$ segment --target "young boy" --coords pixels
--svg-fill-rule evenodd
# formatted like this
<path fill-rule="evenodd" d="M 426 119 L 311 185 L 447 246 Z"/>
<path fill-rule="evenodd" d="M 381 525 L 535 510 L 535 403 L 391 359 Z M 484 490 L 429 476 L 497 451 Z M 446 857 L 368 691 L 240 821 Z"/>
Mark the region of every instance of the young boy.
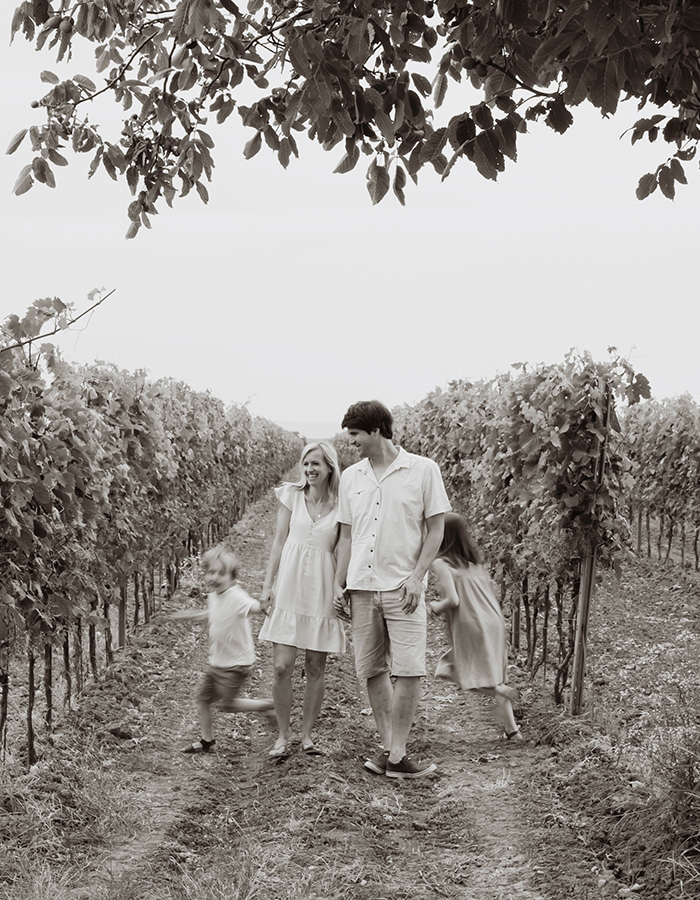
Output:
<path fill-rule="evenodd" d="M 197 695 L 200 730 L 200 739 L 183 748 L 182 752 L 188 754 L 208 753 L 214 745 L 211 705 L 219 699 L 225 712 L 269 711 L 275 707 L 271 699 L 246 699 L 238 696 L 255 660 L 255 651 L 249 616 L 264 613 L 259 602 L 250 597 L 236 582 L 238 562 L 234 552 L 220 544 L 206 552 L 201 563 L 208 591 L 208 609 L 200 611 L 180 610 L 172 614 L 170 618 L 208 619 L 210 647 L 209 659 Z"/>

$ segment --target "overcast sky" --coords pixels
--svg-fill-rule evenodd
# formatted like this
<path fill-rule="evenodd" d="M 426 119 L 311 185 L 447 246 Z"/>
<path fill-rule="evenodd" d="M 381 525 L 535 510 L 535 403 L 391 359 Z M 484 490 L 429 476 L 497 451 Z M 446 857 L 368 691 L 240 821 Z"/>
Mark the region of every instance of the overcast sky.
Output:
<path fill-rule="evenodd" d="M 583 107 L 575 111 L 575 126 L 563 137 L 538 124 L 520 140 L 519 160 L 494 182 L 484 180 L 466 160 L 443 183 L 432 170 L 421 173 L 418 189 L 409 182 L 405 209 L 390 195 L 374 208 L 365 187 L 364 158 L 352 174 L 333 175 L 342 149 L 328 153 L 301 141 L 301 158 L 284 171 L 265 147 L 251 162 L 243 159 L 242 144 L 249 138 L 235 113 L 224 126 L 211 125 L 216 166 L 207 207 L 193 196 L 166 208 L 133 241 L 126 241 L 128 190 L 101 171 L 88 183 L 84 159 L 56 171 L 57 189 L 37 185 L 21 198 L 10 194 L 18 173 L 31 158 L 28 144 L 2 159 L 4 284 L 0 317 L 23 312 L 37 297 L 58 296 L 84 309 L 89 291 L 97 286 L 116 291 L 82 327 L 59 341 L 65 357 L 82 362 L 104 359 L 126 369 L 146 368 L 152 377 L 171 376 L 315 437 L 333 434 L 350 402 L 377 397 L 389 405 L 417 402 L 431 390 L 456 378 L 486 379 L 519 362 L 557 362 L 574 346 L 603 359 L 612 344 L 649 378 L 656 398 L 688 392 L 699 400 L 697 247 L 700 234 L 700 177 L 696 163 L 688 165 L 690 185 L 680 188 L 673 204 L 657 193 L 640 204 L 634 193 L 638 178 L 668 157 L 665 143 L 631 145 L 622 132 L 634 122 L 638 111 L 629 103 L 610 121 Z M 0 51 L 3 148 L 20 129 L 42 119 L 28 104 L 47 92 L 38 75 L 42 68 L 60 72 L 50 52 L 38 54 L 18 39 Z M 67 74 L 95 75 L 84 65 L 69 64 Z M 460 104 L 454 86 L 452 106 Z"/>

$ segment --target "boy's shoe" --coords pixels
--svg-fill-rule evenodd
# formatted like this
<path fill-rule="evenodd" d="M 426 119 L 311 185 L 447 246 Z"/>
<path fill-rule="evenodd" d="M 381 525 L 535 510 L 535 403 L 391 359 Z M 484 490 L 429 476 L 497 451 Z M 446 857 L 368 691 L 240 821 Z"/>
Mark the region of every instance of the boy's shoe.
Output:
<path fill-rule="evenodd" d="M 193 754 L 208 753 L 215 744 L 215 740 L 207 741 L 200 738 L 199 740 L 181 749 L 181 752 L 185 754 Z"/>
<path fill-rule="evenodd" d="M 383 750 L 365 761 L 364 766 L 369 770 L 377 774 L 384 775 L 387 770 L 387 764 L 389 755 L 389 751 Z"/>
<path fill-rule="evenodd" d="M 416 763 L 407 756 L 405 756 L 397 763 L 393 763 L 389 761 L 387 756 L 386 776 L 393 778 L 404 779 L 413 779 L 427 776 L 436 770 L 436 764 L 432 763 Z"/>

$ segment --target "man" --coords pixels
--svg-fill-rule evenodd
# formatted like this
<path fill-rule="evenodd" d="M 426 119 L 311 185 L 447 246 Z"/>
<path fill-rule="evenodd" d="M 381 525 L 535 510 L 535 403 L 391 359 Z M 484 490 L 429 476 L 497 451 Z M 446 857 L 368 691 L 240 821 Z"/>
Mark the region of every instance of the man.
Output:
<path fill-rule="evenodd" d="M 406 756 L 406 745 L 419 699 L 421 679 L 425 674 L 426 612 L 424 597 L 425 576 L 441 545 L 445 513 L 451 509 L 436 462 L 407 452 L 393 443 L 393 419 L 389 410 L 378 401 L 361 401 L 350 406 L 341 424 L 362 459 L 342 473 L 339 492 L 340 533 L 334 598 L 337 613 L 351 616 L 357 673 L 365 685 L 384 750 L 364 763 L 373 772 L 395 778 L 418 778 L 435 771 L 434 763 L 417 763 Z"/>

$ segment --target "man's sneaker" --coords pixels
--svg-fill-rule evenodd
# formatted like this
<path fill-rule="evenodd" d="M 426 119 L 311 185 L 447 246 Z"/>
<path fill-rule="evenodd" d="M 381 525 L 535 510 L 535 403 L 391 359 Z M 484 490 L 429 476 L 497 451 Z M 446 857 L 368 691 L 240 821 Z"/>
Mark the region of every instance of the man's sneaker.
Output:
<path fill-rule="evenodd" d="M 374 756 L 366 760 L 364 764 L 365 768 L 377 774 L 384 775 L 387 770 L 387 764 L 390 751 L 384 750 Z"/>
<path fill-rule="evenodd" d="M 413 779 L 427 776 L 436 770 L 436 764 L 432 763 L 417 763 L 412 760 L 408 756 L 404 756 L 398 763 L 393 763 L 389 761 L 387 756 L 386 772 L 386 776 L 393 778 L 404 779 Z"/>

